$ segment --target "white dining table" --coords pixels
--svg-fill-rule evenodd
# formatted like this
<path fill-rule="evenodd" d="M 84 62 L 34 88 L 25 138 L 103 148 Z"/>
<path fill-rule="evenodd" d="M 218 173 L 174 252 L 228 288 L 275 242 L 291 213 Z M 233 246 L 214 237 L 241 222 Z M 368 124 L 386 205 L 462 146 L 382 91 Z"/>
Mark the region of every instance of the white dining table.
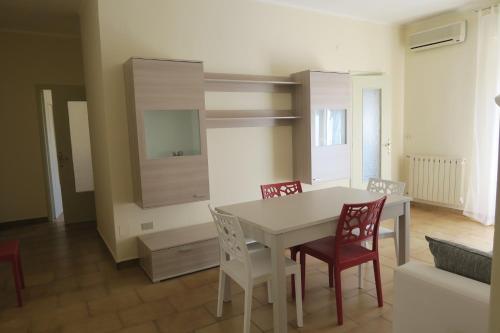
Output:
<path fill-rule="evenodd" d="M 274 332 L 287 333 L 287 312 L 285 262 L 284 251 L 288 248 L 335 234 L 338 219 L 344 203 L 359 203 L 373 201 L 383 196 L 382 194 L 356 189 L 344 187 L 333 187 L 325 189 L 311 191 L 264 200 L 257 200 L 218 207 L 215 209 L 221 213 L 233 215 L 238 217 L 246 237 L 254 239 L 270 248 L 272 259 L 273 322 Z M 398 264 L 401 265 L 409 261 L 409 252 L 410 198 L 398 195 L 389 195 L 385 204 L 381 218 L 386 219 L 394 218 L 398 223 L 398 235 L 399 243 Z"/>

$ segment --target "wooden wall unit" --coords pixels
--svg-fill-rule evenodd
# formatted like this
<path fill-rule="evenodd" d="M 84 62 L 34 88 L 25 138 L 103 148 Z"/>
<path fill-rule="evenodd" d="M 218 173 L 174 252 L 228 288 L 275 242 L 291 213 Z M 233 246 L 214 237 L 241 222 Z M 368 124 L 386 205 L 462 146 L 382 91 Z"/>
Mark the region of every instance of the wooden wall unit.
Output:
<path fill-rule="evenodd" d="M 135 202 L 143 208 L 183 203 L 209 199 L 209 189 L 204 96 L 204 77 L 202 62 L 132 58 L 124 64 L 129 125 L 129 130 Z M 176 117 L 186 125 L 186 119 L 193 118 L 192 128 L 185 131 L 179 130 L 178 134 L 186 137 L 193 142 L 192 152 L 186 153 L 182 149 L 182 156 L 175 156 L 160 146 L 166 142 L 152 142 L 152 131 L 159 137 L 161 141 L 169 141 L 162 138 L 170 133 L 162 133 L 160 129 L 148 130 L 148 124 L 158 127 L 151 119 L 145 116 L 161 119 Z M 181 146 L 183 140 L 178 140 Z"/>
<path fill-rule="evenodd" d="M 349 74 L 343 73 L 312 71 L 303 71 L 292 75 L 292 80 L 300 84 L 295 87 L 293 98 L 293 108 L 298 119 L 294 121 L 293 128 L 294 178 L 308 184 L 313 184 L 328 181 L 350 178 L 350 159 L 351 133 L 350 129 L 351 119 L 351 82 Z M 330 138 L 330 142 L 318 145 L 317 134 L 321 132 L 315 118 L 316 112 L 328 112 L 330 117 L 332 112 L 339 112 L 339 115 L 343 114 L 344 124 L 344 131 L 341 139 L 335 133 L 335 139 Z M 341 140 L 340 142 L 334 140 Z"/>
<path fill-rule="evenodd" d="M 308 184 L 350 178 L 351 114 L 351 83 L 349 74 L 317 71 L 305 71 L 294 74 L 290 77 L 211 73 L 203 73 L 203 63 L 193 61 L 132 58 L 124 64 L 129 124 L 129 130 L 135 202 L 143 208 L 184 203 L 209 199 L 209 189 L 206 132 L 206 127 L 238 127 L 293 125 L 294 178 Z M 291 93 L 293 100 L 292 110 L 205 110 L 205 95 L 206 91 L 241 92 L 272 92 Z"/>

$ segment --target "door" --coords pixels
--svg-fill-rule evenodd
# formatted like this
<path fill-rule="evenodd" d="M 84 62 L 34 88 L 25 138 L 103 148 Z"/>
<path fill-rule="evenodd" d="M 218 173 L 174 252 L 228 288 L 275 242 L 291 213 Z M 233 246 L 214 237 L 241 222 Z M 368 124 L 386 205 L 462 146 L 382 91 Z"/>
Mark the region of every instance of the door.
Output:
<path fill-rule="evenodd" d="M 68 102 L 85 101 L 85 90 L 83 86 L 51 86 L 47 87 L 52 91 L 52 104 L 53 110 L 57 152 L 63 206 L 64 218 L 65 222 L 69 223 L 95 220 L 95 207 L 94 194 L 93 190 L 86 189 L 77 191 L 76 187 L 71 140 Z"/>
<path fill-rule="evenodd" d="M 389 86 L 387 77 L 384 75 L 371 75 L 369 76 L 353 76 L 353 137 L 352 141 L 351 186 L 357 188 L 365 189 L 367 185 L 369 178 L 376 178 L 391 179 L 391 110 L 390 103 L 391 99 Z"/>

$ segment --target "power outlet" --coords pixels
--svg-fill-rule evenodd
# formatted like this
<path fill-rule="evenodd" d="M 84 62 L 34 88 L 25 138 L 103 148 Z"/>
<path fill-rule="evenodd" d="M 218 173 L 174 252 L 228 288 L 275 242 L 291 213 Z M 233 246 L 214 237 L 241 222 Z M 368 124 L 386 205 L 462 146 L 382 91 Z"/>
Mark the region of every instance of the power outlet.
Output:
<path fill-rule="evenodd" d="M 141 226 L 141 230 L 144 231 L 150 230 L 154 229 L 154 223 L 152 222 L 145 222 L 147 223 L 142 223 Z"/>

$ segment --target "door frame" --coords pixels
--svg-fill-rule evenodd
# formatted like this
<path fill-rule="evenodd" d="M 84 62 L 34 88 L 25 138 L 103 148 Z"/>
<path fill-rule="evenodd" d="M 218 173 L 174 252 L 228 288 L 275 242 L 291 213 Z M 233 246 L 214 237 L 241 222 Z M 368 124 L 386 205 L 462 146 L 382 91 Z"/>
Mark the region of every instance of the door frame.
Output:
<path fill-rule="evenodd" d="M 43 95 L 43 90 L 50 90 L 52 91 L 57 88 L 66 87 L 80 87 L 83 85 L 73 84 L 64 85 L 60 84 L 39 84 L 35 86 L 35 92 L 37 107 L 37 112 L 39 124 L 39 130 L 41 150 L 42 155 L 44 176 L 45 182 L 46 204 L 49 222 L 54 222 L 58 216 L 55 216 L 55 204 L 53 201 L 53 193 L 51 185 L 52 181 L 51 171 L 48 150 L 48 143 L 47 130 L 45 120 L 45 111 Z"/>
<path fill-rule="evenodd" d="M 353 94 L 352 95 L 352 131 L 351 152 L 351 168 L 350 187 L 363 187 L 365 184 L 362 179 L 363 175 L 363 149 L 363 131 L 362 114 L 355 114 L 355 102 L 356 94 L 355 83 L 356 79 L 381 80 L 376 84 L 367 83 L 366 88 L 378 88 L 382 90 L 381 99 L 380 148 L 381 152 L 380 159 L 380 177 L 384 179 L 391 179 L 392 169 L 391 147 L 392 141 L 392 94 L 389 75 L 377 72 L 375 73 L 367 73 L 352 75 Z M 358 158 L 361 165 L 355 171 L 355 163 Z M 358 119 L 361 128 L 355 128 Z M 358 151 L 356 151 L 356 145 L 360 146 Z M 360 176 L 359 182 L 354 178 Z M 387 153 L 390 156 L 382 156 Z M 361 157 L 356 155 L 361 153 Z"/>

